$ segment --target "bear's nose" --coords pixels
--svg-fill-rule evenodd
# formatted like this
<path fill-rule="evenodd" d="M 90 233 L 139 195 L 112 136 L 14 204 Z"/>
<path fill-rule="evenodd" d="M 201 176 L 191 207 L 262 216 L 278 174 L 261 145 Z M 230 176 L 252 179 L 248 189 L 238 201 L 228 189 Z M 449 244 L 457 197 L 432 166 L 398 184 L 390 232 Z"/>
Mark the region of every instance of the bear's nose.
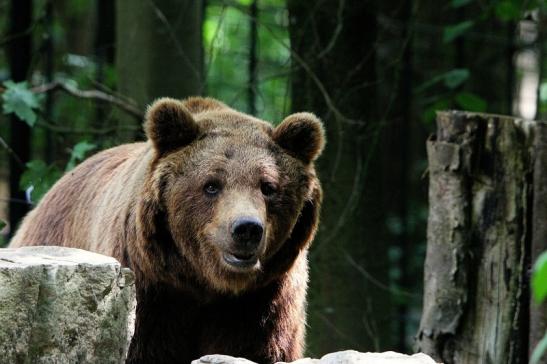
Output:
<path fill-rule="evenodd" d="M 254 217 L 241 217 L 236 220 L 232 225 L 231 230 L 232 237 L 238 248 L 247 251 L 251 250 L 255 250 L 259 244 L 262 238 L 263 232 L 263 224 L 258 218 Z"/>

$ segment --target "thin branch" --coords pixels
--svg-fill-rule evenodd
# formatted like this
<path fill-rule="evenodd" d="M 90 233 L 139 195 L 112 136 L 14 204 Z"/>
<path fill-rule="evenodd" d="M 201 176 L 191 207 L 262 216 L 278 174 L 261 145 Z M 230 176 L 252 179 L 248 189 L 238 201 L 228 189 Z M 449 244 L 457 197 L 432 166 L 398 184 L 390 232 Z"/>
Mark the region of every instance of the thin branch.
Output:
<path fill-rule="evenodd" d="M 8 153 L 17 163 L 23 170 L 25 169 L 25 165 L 19 157 L 7 143 L 1 136 L 0 138 L 0 144 Z"/>
<path fill-rule="evenodd" d="M 397 288 L 393 288 L 381 282 L 374 277 L 369 273 L 352 258 L 351 255 L 346 252 L 345 257 L 348 263 L 353 267 L 360 273 L 364 276 L 363 277 L 377 287 L 392 294 L 414 298 L 419 298 L 420 295 L 410 292 Z"/>
<path fill-rule="evenodd" d="M 317 57 L 318 59 L 323 58 L 326 54 L 330 52 L 334 46 L 343 28 L 344 21 L 343 20 L 343 13 L 345 5 L 345 0 L 340 0 L 337 14 L 337 18 L 336 27 L 330 40 L 327 46 L 321 51 L 319 53 Z"/>
<path fill-rule="evenodd" d="M 88 134 L 103 135 L 117 132 L 122 131 L 136 131 L 141 130 L 140 125 L 136 126 L 132 125 L 124 125 L 116 126 L 108 128 L 74 128 L 55 125 L 44 121 L 39 121 L 35 124 L 37 125 L 58 133 L 69 134 Z"/>
<path fill-rule="evenodd" d="M 80 90 L 58 81 L 50 83 L 41 85 L 32 88 L 31 91 L 38 93 L 54 92 L 60 90 L 78 98 L 98 100 L 112 104 L 116 106 L 129 114 L 139 120 L 143 119 L 144 115 L 143 111 L 138 108 L 135 104 L 122 100 L 122 99 L 111 94 L 96 90 Z M 0 88 L 0 92 L 5 91 Z"/>

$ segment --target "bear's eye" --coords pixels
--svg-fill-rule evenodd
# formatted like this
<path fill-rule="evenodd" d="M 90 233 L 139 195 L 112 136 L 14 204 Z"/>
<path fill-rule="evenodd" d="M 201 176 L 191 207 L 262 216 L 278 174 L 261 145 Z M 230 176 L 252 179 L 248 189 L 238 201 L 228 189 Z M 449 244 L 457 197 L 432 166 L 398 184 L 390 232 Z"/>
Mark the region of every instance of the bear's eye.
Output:
<path fill-rule="evenodd" d="M 213 196 L 217 195 L 220 191 L 221 190 L 221 186 L 219 182 L 213 181 L 209 181 L 211 182 L 207 182 L 204 187 L 204 192 L 208 195 Z"/>
<path fill-rule="evenodd" d="M 262 182 L 261 185 L 261 191 L 264 196 L 269 197 L 273 195 L 277 192 L 277 186 L 274 184 L 270 182 Z"/>

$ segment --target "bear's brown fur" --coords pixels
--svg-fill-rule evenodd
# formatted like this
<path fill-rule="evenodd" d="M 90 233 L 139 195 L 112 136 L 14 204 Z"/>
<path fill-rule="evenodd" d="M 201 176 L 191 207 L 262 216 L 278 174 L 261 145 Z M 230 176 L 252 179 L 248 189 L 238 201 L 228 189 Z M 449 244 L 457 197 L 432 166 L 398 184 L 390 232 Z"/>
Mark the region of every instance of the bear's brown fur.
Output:
<path fill-rule="evenodd" d="M 258 362 L 292 361 L 302 355 L 304 341 L 305 301 L 307 282 L 307 250 L 316 230 L 321 200 L 321 188 L 314 169 L 314 161 L 323 149 L 324 135 L 322 124 L 310 113 L 292 114 L 274 129 L 265 122 L 234 110 L 216 100 L 205 98 L 191 98 L 186 100 L 160 99 L 149 108 L 144 126 L 149 142 L 124 145 L 98 153 L 64 176 L 28 215 L 11 243 L 11 247 L 48 244 L 81 248 L 113 256 L 135 271 L 137 290 L 137 311 L 135 332 L 127 359 L 127 363 L 186 363 L 205 354 L 218 353 L 245 357 Z"/>

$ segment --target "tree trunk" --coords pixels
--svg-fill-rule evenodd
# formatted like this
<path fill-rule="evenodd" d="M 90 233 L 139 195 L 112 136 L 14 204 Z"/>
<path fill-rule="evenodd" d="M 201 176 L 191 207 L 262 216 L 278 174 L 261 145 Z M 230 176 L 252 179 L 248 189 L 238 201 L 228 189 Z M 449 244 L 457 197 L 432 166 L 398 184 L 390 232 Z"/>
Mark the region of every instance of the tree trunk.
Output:
<path fill-rule="evenodd" d="M 202 74 L 203 55 L 202 50 L 202 30 L 203 10 L 202 1 L 158 0 L 144 1 L 118 0 L 116 11 L 116 64 L 118 76 L 118 92 L 131 98 L 142 108 L 157 98 L 164 97 L 184 98 L 188 96 L 201 94 L 203 85 Z"/>
<path fill-rule="evenodd" d="M 12 150 L 18 158 L 10 157 L 9 163 L 10 179 L 9 177 L 10 195 L 10 207 L 9 212 L 10 236 L 13 235 L 20 221 L 29 210 L 29 206 L 25 201 L 25 193 L 20 189 L 19 185 L 20 177 L 24 170 L 24 164 L 28 162 L 30 157 L 30 145 L 31 131 L 29 126 L 23 121 L 12 115 L 10 124 L 11 134 L 10 140 Z M 15 82 L 21 82 L 26 80 L 28 76 L 30 67 L 32 47 L 31 39 L 32 7 L 32 0 L 12 0 L 10 11 L 10 34 L 13 38 L 8 45 L 8 54 L 11 79 Z"/>
<path fill-rule="evenodd" d="M 545 124 L 492 115 L 455 112 L 439 112 L 437 119 L 437 134 L 427 145 L 430 177 L 429 198 L 428 244 L 425 270 L 424 307 L 417 343 L 420 350 L 447 364 L 458 363 L 527 363 L 529 346 L 535 346 L 537 338 L 528 341 L 530 325 L 545 325 L 544 309 L 537 313 L 530 310 L 529 272 L 531 251 L 545 247 L 547 232 L 545 228 L 545 172 Z"/>
<path fill-rule="evenodd" d="M 98 83 L 103 84 L 105 83 L 106 70 L 110 67 L 114 65 L 115 55 L 115 1 L 109 0 L 97 0 L 95 5 L 96 17 L 96 31 L 94 43 L 94 51 L 96 66 L 96 71 L 95 78 Z M 98 101 L 96 103 L 96 114 L 95 119 L 92 125 L 99 129 L 103 128 L 106 123 L 106 119 L 109 111 L 111 111 L 110 106 Z"/>
<path fill-rule="evenodd" d="M 391 346 L 391 326 L 394 321 L 389 292 L 385 214 L 383 198 L 387 189 L 383 189 L 382 172 L 385 167 L 379 160 L 383 124 L 378 121 L 376 92 L 377 80 L 375 42 L 377 38 L 376 2 L 359 0 L 316 2 L 288 0 L 292 62 L 296 70 L 292 77 L 292 111 L 312 111 L 324 120 L 328 146 L 319 161 L 319 172 L 325 193 L 321 224 L 311 252 L 311 283 L 308 314 L 308 355 L 318 356 L 326 352 L 350 347 L 357 350 L 373 351 Z"/>

